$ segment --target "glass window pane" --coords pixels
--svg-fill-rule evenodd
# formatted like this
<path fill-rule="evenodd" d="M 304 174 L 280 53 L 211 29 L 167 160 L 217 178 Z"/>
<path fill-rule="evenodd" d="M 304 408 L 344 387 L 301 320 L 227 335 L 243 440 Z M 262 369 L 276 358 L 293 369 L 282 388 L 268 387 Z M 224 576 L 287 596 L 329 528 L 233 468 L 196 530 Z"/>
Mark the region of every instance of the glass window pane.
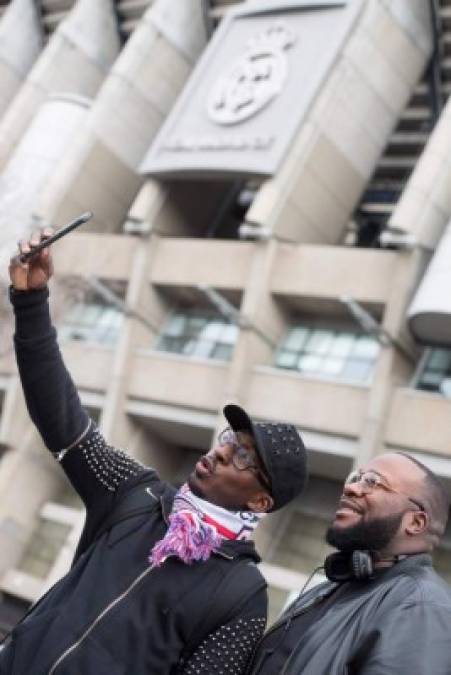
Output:
<path fill-rule="evenodd" d="M 200 340 L 196 341 L 191 341 L 191 349 L 190 354 L 191 356 L 208 358 L 211 354 L 214 345 L 211 341 L 205 340 Z"/>
<path fill-rule="evenodd" d="M 340 357 L 344 357 L 348 356 L 354 344 L 356 337 L 353 333 L 338 333 L 335 337 L 329 353 L 330 356 Z"/>
<path fill-rule="evenodd" d="M 81 322 L 85 325 L 94 325 L 97 321 L 101 313 L 102 309 L 99 305 L 84 305 L 84 311 L 81 316 Z"/>
<path fill-rule="evenodd" d="M 225 344 L 217 344 L 214 348 L 211 354 L 211 358 L 225 361 L 229 361 L 232 355 L 233 347 L 229 345 Z"/>
<path fill-rule="evenodd" d="M 80 323 L 82 317 L 84 312 L 84 307 L 83 303 L 75 303 L 70 309 L 64 319 L 65 322 L 70 323 Z"/>
<path fill-rule="evenodd" d="M 451 364 L 451 351 L 442 349 L 433 349 L 427 363 L 426 368 L 428 370 L 437 370 L 443 372 L 449 371 Z"/>
<path fill-rule="evenodd" d="M 431 372 L 424 372 L 421 378 L 420 384 L 428 387 L 429 388 L 438 389 L 443 379 L 443 373 L 438 372 L 429 371 Z"/>
<path fill-rule="evenodd" d="M 179 312 L 170 318 L 164 330 L 163 334 L 157 342 L 157 349 L 175 352 L 190 356 L 196 356 L 204 358 L 216 358 L 224 360 L 229 360 L 238 335 L 238 327 L 225 321 L 222 317 L 209 314 L 190 312 L 185 314 Z"/>
<path fill-rule="evenodd" d="M 445 378 L 440 384 L 439 389 L 441 394 L 447 398 L 451 398 L 451 378 Z"/>
<path fill-rule="evenodd" d="M 185 329 L 186 317 L 180 314 L 176 314 L 170 317 L 164 329 L 165 335 L 172 336 L 178 336 L 182 335 Z"/>
<path fill-rule="evenodd" d="M 298 369 L 303 372 L 314 373 L 318 372 L 321 366 L 322 358 L 318 356 L 306 354 L 299 358 L 298 363 Z"/>
<path fill-rule="evenodd" d="M 205 325 L 199 334 L 199 338 L 214 341 L 219 341 L 223 329 L 224 323 L 217 321 L 212 321 Z"/>
<path fill-rule="evenodd" d="M 376 359 L 378 355 L 380 350 L 380 345 L 374 338 L 363 336 L 357 339 L 354 345 L 352 352 L 352 356 L 362 358 L 374 360 Z"/>
<path fill-rule="evenodd" d="M 293 352 L 285 351 L 279 351 L 276 355 L 275 366 L 283 368 L 296 369 L 297 363 L 299 357 L 297 353 Z"/>
<path fill-rule="evenodd" d="M 336 358 L 332 358 L 328 357 L 323 359 L 321 366 L 321 371 L 324 375 L 335 376 L 339 375 L 343 369 L 344 363 L 343 359 Z"/>
<path fill-rule="evenodd" d="M 333 343 L 334 335 L 332 331 L 320 330 L 313 330 L 305 345 L 305 351 L 312 353 L 319 354 L 323 355 L 328 353 Z"/>
<path fill-rule="evenodd" d="M 297 327 L 290 329 L 286 338 L 283 344 L 283 348 L 295 351 L 299 351 L 301 350 L 310 331 L 306 328 Z"/>
<path fill-rule="evenodd" d="M 353 359 L 349 359 L 345 364 L 342 373 L 342 378 L 360 382 L 366 382 L 369 378 L 374 367 L 374 365 L 367 361 Z"/>
<path fill-rule="evenodd" d="M 221 342 L 229 345 L 233 345 L 236 343 L 238 336 L 238 326 L 231 324 L 224 324 L 223 329 L 221 336 Z"/>
<path fill-rule="evenodd" d="M 204 317 L 196 316 L 190 316 L 188 319 L 187 333 L 191 336 L 195 336 L 199 334 L 206 324 L 208 320 Z"/>

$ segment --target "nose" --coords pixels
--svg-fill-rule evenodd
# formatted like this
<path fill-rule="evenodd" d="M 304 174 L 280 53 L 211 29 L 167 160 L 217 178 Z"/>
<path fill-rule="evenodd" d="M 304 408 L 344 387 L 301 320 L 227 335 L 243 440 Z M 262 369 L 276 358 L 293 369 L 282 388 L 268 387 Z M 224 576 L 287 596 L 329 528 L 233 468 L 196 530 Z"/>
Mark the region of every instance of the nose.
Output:
<path fill-rule="evenodd" d="M 357 481 L 359 482 L 348 483 L 344 485 L 343 490 L 343 495 L 349 497 L 361 497 L 365 495 L 365 491 L 362 481 Z"/>
<path fill-rule="evenodd" d="M 209 452 L 214 455 L 215 460 L 220 462 L 226 464 L 230 463 L 233 453 L 233 447 L 227 444 L 223 445 L 218 444 Z"/>

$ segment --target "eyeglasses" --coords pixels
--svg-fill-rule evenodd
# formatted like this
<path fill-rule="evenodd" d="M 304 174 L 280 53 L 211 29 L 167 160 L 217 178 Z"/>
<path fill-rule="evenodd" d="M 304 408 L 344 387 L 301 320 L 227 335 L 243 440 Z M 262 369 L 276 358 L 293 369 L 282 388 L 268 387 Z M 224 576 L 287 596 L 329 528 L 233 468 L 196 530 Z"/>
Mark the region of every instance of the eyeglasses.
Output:
<path fill-rule="evenodd" d="M 231 428 L 227 428 L 218 435 L 218 444 L 222 447 L 228 445 L 233 448 L 232 462 L 236 469 L 240 471 L 247 470 L 253 471 L 264 487 L 269 491 L 271 490 L 268 480 L 258 465 L 255 461 L 255 456 L 254 451 L 241 443 L 236 433 Z"/>
<path fill-rule="evenodd" d="M 385 489 L 387 491 L 401 495 L 405 497 L 414 504 L 422 511 L 427 511 L 422 503 L 395 489 L 388 485 L 380 474 L 370 470 L 368 471 L 362 471 L 356 470 L 351 472 L 345 481 L 345 485 L 360 483 L 365 493 L 369 493 L 379 488 Z"/>

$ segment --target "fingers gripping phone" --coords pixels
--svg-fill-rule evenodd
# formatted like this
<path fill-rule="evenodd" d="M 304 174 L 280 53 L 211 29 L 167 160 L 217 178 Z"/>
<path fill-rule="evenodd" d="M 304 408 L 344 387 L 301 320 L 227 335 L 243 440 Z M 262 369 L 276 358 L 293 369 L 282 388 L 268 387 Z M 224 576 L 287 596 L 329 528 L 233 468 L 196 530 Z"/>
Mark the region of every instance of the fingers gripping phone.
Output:
<path fill-rule="evenodd" d="M 26 263 L 36 255 L 49 246 L 78 227 L 90 220 L 94 215 L 90 212 L 86 212 L 75 219 L 49 237 L 45 239 L 35 246 L 28 252 L 21 255 L 20 260 L 21 263 Z"/>

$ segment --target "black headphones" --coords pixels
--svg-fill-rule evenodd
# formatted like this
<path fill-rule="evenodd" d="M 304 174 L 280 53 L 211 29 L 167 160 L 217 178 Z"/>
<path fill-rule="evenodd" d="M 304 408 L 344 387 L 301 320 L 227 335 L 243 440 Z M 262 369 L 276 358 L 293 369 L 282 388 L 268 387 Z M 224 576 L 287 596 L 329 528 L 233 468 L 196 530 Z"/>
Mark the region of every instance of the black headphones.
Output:
<path fill-rule="evenodd" d="M 324 565 L 324 569 L 326 576 L 330 581 L 339 582 L 339 583 L 351 580 L 367 580 L 373 578 L 375 566 L 376 557 L 373 552 L 366 550 L 356 550 L 350 553 L 338 552 L 330 554 L 325 560 Z M 392 558 L 377 561 L 383 563 L 385 567 L 390 567 L 406 557 L 406 555 L 399 555 Z"/>

